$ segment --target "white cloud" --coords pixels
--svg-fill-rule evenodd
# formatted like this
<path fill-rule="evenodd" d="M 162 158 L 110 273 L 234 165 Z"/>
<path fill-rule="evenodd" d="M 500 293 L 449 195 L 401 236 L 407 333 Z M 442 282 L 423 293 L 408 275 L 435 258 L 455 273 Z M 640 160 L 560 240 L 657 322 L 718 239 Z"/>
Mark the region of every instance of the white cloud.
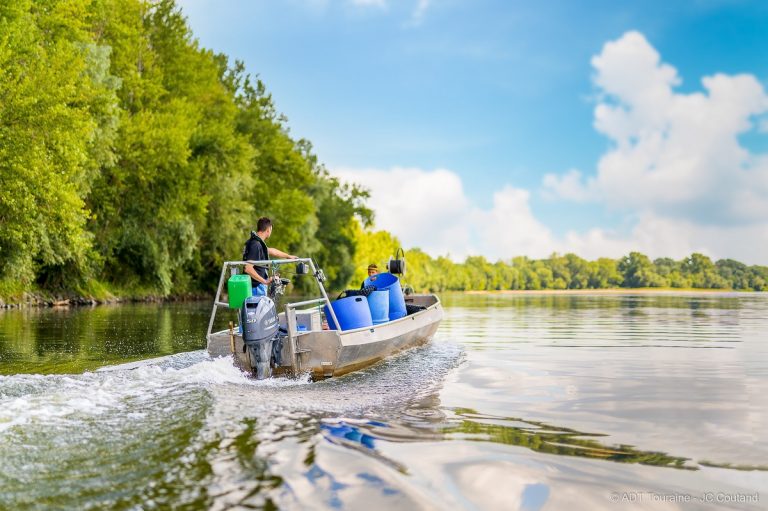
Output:
<path fill-rule="evenodd" d="M 768 253 L 768 230 L 761 223 L 738 226 L 705 226 L 690 220 L 671 219 L 650 213 L 641 213 L 630 233 L 625 234 L 597 227 L 584 231 L 572 230 L 562 237 L 555 236 L 548 227 L 536 218 L 530 207 L 530 191 L 507 185 L 496 192 L 490 205 L 486 207 L 475 204 L 467 197 L 460 176 L 453 171 L 442 169 L 429 171 L 417 168 L 394 167 L 388 170 L 338 168 L 332 173 L 344 181 L 361 184 L 371 191 L 370 205 L 376 214 L 376 228 L 388 230 L 398 236 L 405 247 L 419 247 L 434 256 L 449 255 L 458 262 L 468 255 L 483 255 L 490 260 L 508 259 L 519 254 L 541 259 L 555 252 L 572 252 L 589 259 L 604 257 L 618 258 L 632 251 L 640 251 L 653 258 L 667 256 L 679 259 L 698 251 L 715 258 L 732 257 L 749 264 L 765 264 Z"/>
<path fill-rule="evenodd" d="M 527 255 L 533 257 L 546 257 L 558 248 L 559 244 L 555 241 L 549 229 L 535 218 L 529 206 L 530 192 L 507 185 L 493 195 L 492 209 L 473 208 L 471 216 L 473 222 L 470 228 L 476 232 L 478 241 L 476 253 L 482 254 L 492 259 L 506 259 L 518 255 Z"/>
<path fill-rule="evenodd" d="M 697 214 L 703 209 L 713 209 L 710 221 L 754 220 L 764 218 L 768 202 L 768 168 L 763 160 L 754 158 L 738 141 L 738 135 L 753 128 L 751 118 L 768 110 L 768 97 L 759 82 L 751 75 L 730 76 L 719 74 L 701 80 L 706 93 L 675 93 L 671 87 L 681 82 L 675 69 L 661 62 L 657 51 L 638 32 L 629 32 L 615 42 L 609 42 L 592 62 L 596 70 L 595 82 L 605 96 L 595 109 L 595 127 L 616 145 L 599 160 L 596 177 L 585 186 L 597 189 L 601 200 L 614 207 L 651 209 L 658 212 L 684 218 Z M 756 184 L 763 201 L 750 199 L 748 209 L 735 200 L 754 188 Z"/>
<path fill-rule="evenodd" d="M 465 195 L 460 177 L 449 170 L 441 169 L 426 171 L 415 168 L 396 167 L 388 170 L 374 169 L 335 169 L 332 173 L 345 181 L 359 183 L 370 190 L 371 197 L 368 203 L 375 213 L 376 228 L 391 232 L 400 238 L 405 247 L 419 247 L 433 254 L 450 254 L 455 256 L 464 251 L 469 239 L 465 229 L 459 226 L 464 222 L 457 220 L 471 207 Z"/>
<path fill-rule="evenodd" d="M 641 248 L 653 253 L 676 252 L 703 247 L 716 256 L 739 253 L 744 259 L 768 259 L 768 249 L 761 241 L 753 245 L 751 240 L 764 240 L 768 227 L 768 156 L 750 153 L 739 141 L 739 135 L 756 129 L 757 117 L 768 111 L 768 95 L 755 76 L 744 74 L 732 76 L 719 73 L 702 78 L 702 92 L 681 93 L 674 90 L 682 81 L 675 68 L 662 62 L 659 54 L 639 32 L 628 32 L 617 40 L 606 43 L 600 54 L 591 59 L 600 99 L 595 109 L 594 128 L 609 138 L 613 147 L 598 160 L 596 175 L 586 178 L 573 169 L 560 176 L 550 174 L 544 177 L 543 186 L 546 194 L 573 201 L 594 200 L 616 211 L 641 218 L 631 236 L 623 240 L 598 228 L 583 235 L 570 234 L 566 244 L 588 250 L 588 246 L 604 246 L 606 251 L 617 245 Z M 732 236 L 736 231 L 751 238 Z"/>
<path fill-rule="evenodd" d="M 456 260 L 461 260 L 468 255 L 481 254 L 492 260 L 523 254 L 544 257 L 552 251 L 554 244 L 549 230 L 534 217 L 529 207 L 529 191 L 506 186 L 494 194 L 492 206 L 484 209 L 472 203 L 466 196 L 461 178 L 454 172 L 444 169 L 429 170 L 396 167 L 389 169 L 337 169 L 332 173 L 345 181 L 359 183 L 371 191 L 370 205 L 376 214 L 376 228 L 388 230 L 398 236 L 405 247 L 418 247 L 433 255 L 449 255 Z"/>
<path fill-rule="evenodd" d="M 546 174 L 543 179 L 544 191 L 545 197 L 550 199 L 555 198 L 563 198 L 578 202 L 583 202 L 589 200 L 594 195 L 594 191 L 588 186 L 582 184 L 582 173 L 576 169 L 571 169 L 562 176 L 554 174 Z"/>
<path fill-rule="evenodd" d="M 370 204 L 376 213 L 377 227 L 395 233 L 406 247 L 420 247 L 432 255 L 450 254 L 457 261 L 471 254 L 481 254 L 492 260 L 520 255 L 543 258 L 554 252 L 574 252 L 586 258 L 619 257 L 637 249 L 653 257 L 668 256 L 680 259 L 696 250 L 714 258 L 731 257 L 753 265 L 768 263 L 768 155 L 751 153 L 739 143 L 739 135 L 757 129 L 758 117 L 768 112 L 768 98 L 761 84 L 751 75 L 715 75 L 703 78 L 701 92 L 681 93 L 673 89 L 682 83 L 677 73 L 638 32 L 630 32 L 608 44 L 592 60 L 600 99 L 595 109 L 594 128 L 609 138 L 613 146 L 598 160 L 595 176 L 586 177 L 575 168 L 561 175 L 550 174 L 543 177 L 544 196 L 582 203 L 592 201 L 622 215 L 632 226 L 627 233 L 598 227 L 570 231 L 560 238 L 535 217 L 530 207 L 530 191 L 506 185 L 496 192 L 488 206 L 473 203 L 465 193 L 461 178 L 454 171 L 396 167 L 389 169 L 339 169 L 334 173 L 345 180 L 360 183 L 372 191 Z"/>

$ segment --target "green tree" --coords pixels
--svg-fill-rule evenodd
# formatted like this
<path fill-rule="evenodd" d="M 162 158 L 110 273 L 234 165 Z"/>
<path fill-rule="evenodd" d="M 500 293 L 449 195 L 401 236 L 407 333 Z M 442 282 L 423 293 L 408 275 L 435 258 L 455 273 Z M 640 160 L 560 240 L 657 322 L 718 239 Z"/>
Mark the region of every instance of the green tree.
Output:
<path fill-rule="evenodd" d="M 695 253 L 682 261 L 681 268 L 682 274 L 690 279 L 693 287 L 698 288 L 728 288 L 729 284 L 724 278 L 717 273 L 717 268 L 709 257 L 699 253 Z"/>
<path fill-rule="evenodd" d="M 561 289 L 566 289 L 569 287 L 571 280 L 571 273 L 568 264 L 568 258 L 556 254 L 552 254 L 549 259 L 543 262 L 550 271 L 552 276 L 551 279 L 547 277 L 549 283 L 544 288 Z"/>
<path fill-rule="evenodd" d="M 618 264 L 618 271 L 623 275 L 623 286 L 632 288 L 655 287 L 662 287 L 666 285 L 666 281 L 656 273 L 653 265 L 647 256 L 638 252 L 632 252 L 620 260 Z"/>
<path fill-rule="evenodd" d="M 534 261 L 532 267 L 533 265 L 533 270 L 538 278 L 539 289 L 553 289 L 555 279 L 552 271 L 547 265 L 545 261 Z"/>
<path fill-rule="evenodd" d="M 444 284 L 441 284 L 438 266 L 436 262 L 428 254 L 417 248 L 408 250 L 405 254 L 407 263 L 405 276 L 403 278 L 404 282 L 411 286 L 414 290 L 434 292 L 438 292 L 444 290 Z M 397 247 L 394 249 L 399 248 L 399 242 L 395 241 Z M 394 250 L 389 253 L 394 256 Z M 388 260 L 390 256 L 386 256 L 385 260 Z"/>
<path fill-rule="evenodd" d="M 359 222 L 355 222 L 352 229 L 356 249 L 354 257 L 354 271 L 351 281 L 351 285 L 364 281 L 367 277 L 367 268 L 369 264 L 377 264 L 379 271 L 386 271 L 385 265 L 401 245 L 399 240 L 386 231 L 381 230 L 375 231 L 363 228 Z M 419 278 L 424 279 L 424 269 L 419 266 L 420 259 L 415 250 L 410 250 L 407 255 L 408 268 L 406 272 L 415 274 Z"/>
<path fill-rule="evenodd" d="M 565 255 L 566 264 L 570 277 L 568 284 L 568 289 L 584 289 L 589 286 L 590 272 L 587 261 L 574 254 L 570 253 Z"/>
<path fill-rule="evenodd" d="M 680 270 L 680 264 L 673 259 L 666 257 L 658 258 L 653 261 L 656 273 L 663 277 L 668 277 L 674 272 Z"/>
<path fill-rule="evenodd" d="M 498 280 L 498 289 L 503 290 L 515 290 L 520 289 L 521 283 L 519 270 L 510 264 L 503 261 L 497 261 L 494 265 Z"/>
<path fill-rule="evenodd" d="M 735 289 L 751 289 L 750 280 L 750 271 L 747 265 L 731 259 L 721 259 L 716 262 L 717 273 L 728 283 L 728 287 L 731 287 Z"/>
<path fill-rule="evenodd" d="M 588 287 L 597 289 L 617 287 L 623 285 L 623 275 L 618 269 L 616 260 L 607 258 L 600 258 L 596 261 L 590 262 L 588 268 L 589 275 L 588 282 Z"/>
<path fill-rule="evenodd" d="M 36 277 L 48 286 L 81 285 L 92 272 L 91 236 L 86 229 L 89 212 L 84 201 L 98 166 L 112 162 L 108 149 L 115 135 L 115 91 L 119 82 L 107 72 L 108 49 L 92 43 L 83 21 L 87 0 L 43 1 L 8 0 L 0 6 L 0 276 L 1 288 L 14 293 L 28 288 Z"/>
<path fill-rule="evenodd" d="M 756 291 L 768 291 L 768 267 L 764 266 L 751 266 L 749 273 L 749 287 Z"/>

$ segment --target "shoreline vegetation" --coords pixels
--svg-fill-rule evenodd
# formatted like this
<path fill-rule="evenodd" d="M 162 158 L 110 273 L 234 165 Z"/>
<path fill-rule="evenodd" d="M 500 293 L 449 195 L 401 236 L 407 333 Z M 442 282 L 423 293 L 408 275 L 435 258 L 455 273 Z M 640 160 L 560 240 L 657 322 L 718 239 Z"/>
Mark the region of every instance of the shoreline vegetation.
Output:
<path fill-rule="evenodd" d="M 684 288 L 618 288 L 590 289 L 561 289 L 557 290 L 553 289 L 543 290 L 511 290 L 469 291 L 459 292 L 471 295 L 492 295 L 496 294 L 505 295 L 529 295 L 533 296 L 538 295 L 600 295 L 643 294 L 677 294 L 681 295 L 696 294 L 758 293 L 756 291 L 750 290 L 735 290 L 726 288 L 718 289 Z"/>
<path fill-rule="evenodd" d="M 462 263 L 455 263 L 444 257 L 434 259 L 417 249 L 407 251 L 408 270 L 414 277 L 406 277 L 406 281 L 416 290 L 443 291 L 495 291 L 514 292 L 518 291 L 645 290 L 672 290 L 768 291 L 768 266 L 751 266 L 729 259 L 721 259 L 714 262 L 706 255 L 695 253 L 680 260 L 664 257 L 652 260 L 642 253 L 634 252 L 619 259 L 605 258 L 590 261 L 573 254 L 552 254 L 549 258 L 534 260 L 524 257 L 492 263 L 479 256 L 470 256 Z"/>
<path fill-rule="evenodd" d="M 418 249 L 410 249 L 406 254 L 408 273 L 403 279 L 405 285 L 419 292 L 439 292 L 475 294 L 566 295 L 590 294 L 595 295 L 660 293 L 672 294 L 761 292 L 768 290 L 768 266 L 747 266 L 734 260 L 719 260 L 714 263 L 706 256 L 696 253 L 678 262 L 668 258 L 659 258 L 653 261 L 643 254 L 633 252 L 621 259 L 602 258 L 595 261 L 587 261 L 573 254 L 554 254 L 547 259 L 531 260 L 525 257 L 491 263 L 479 256 L 470 256 L 462 263 L 456 263 L 445 257 L 433 258 Z M 120 303 L 210 301 L 214 293 L 205 291 L 160 295 L 149 290 L 108 292 L 101 285 L 102 294 L 98 296 L 40 290 L 25 293 L 17 301 L 8 300 L 0 295 L 0 308 L 81 306 Z M 399 241 L 385 231 L 357 232 L 356 238 L 375 236 L 387 242 L 383 244 L 364 243 L 364 247 L 376 254 L 360 253 L 355 255 L 356 270 L 352 282 L 363 281 L 366 275 L 360 275 L 365 261 L 383 259 L 399 245 Z M 307 286 L 299 285 L 293 289 L 300 295 Z"/>
<path fill-rule="evenodd" d="M 325 272 L 330 291 L 359 286 L 371 261 L 382 265 L 402 245 L 390 232 L 373 230 L 373 213 L 367 205 L 368 190 L 336 180 L 316 157 L 309 141 L 294 138 L 263 82 L 245 71 L 245 64 L 200 46 L 174 0 L 6 0 L 0 4 L 0 213 L 0 305 L 54 305 L 195 299 L 212 296 L 224 261 L 239 259 L 246 239 L 259 216 L 271 217 L 276 227 L 270 242 L 290 253 L 312 257 Z M 406 251 L 408 272 L 403 281 L 417 291 L 521 291 L 646 288 L 768 290 L 768 266 L 750 266 L 728 259 L 714 261 L 696 253 L 682 260 L 656 259 L 634 252 L 622 258 L 587 261 L 574 254 L 553 254 L 544 260 L 519 257 L 493 262 L 474 255 L 460 263 L 413 248 Z M 313 287 L 310 279 L 295 279 L 295 294 L 308 293 Z"/>
<path fill-rule="evenodd" d="M 98 300 L 91 297 L 74 296 L 68 298 L 56 297 L 30 293 L 25 296 L 23 301 L 12 303 L 6 303 L 0 298 L 0 311 L 12 309 L 33 308 L 58 308 L 125 304 L 130 303 L 169 303 L 210 302 L 213 298 L 213 294 L 184 295 L 131 297 L 112 297 Z M 591 295 L 595 296 L 606 295 L 665 294 L 674 295 L 707 294 L 716 295 L 750 293 L 761 293 L 753 290 L 736 290 L 728 288 L 715 288 L 711 289 L 693 288 L 629 288 L 618 287 L 598 289 L 553 289 L 531 290 L 486 290 L 444 291 L 448 293 L 475 295 L 518 295 L 522 296 L 571 295 Z"/>

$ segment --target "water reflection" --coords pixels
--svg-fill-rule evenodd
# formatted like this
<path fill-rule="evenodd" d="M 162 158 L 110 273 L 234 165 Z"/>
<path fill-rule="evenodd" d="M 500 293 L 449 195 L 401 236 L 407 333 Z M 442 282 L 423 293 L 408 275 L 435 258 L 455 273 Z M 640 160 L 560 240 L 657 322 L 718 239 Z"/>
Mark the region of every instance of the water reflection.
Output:
<path fill-rule="evenodd" d="M 622 463 L 631 463 L 690 470 L 698 470 L 698 466 L 688 458 L 672 456 L 665 453 L 639 450 L 629 445 L 610 445 L 601 443 L 595 439 L 606 435 L 598 433 L 587 433 L 534 421 L 483 414 L 471 409 L 409 408 L 398 421 L 360 420 L 345 418 L 324 419 L 319 428 L 327 440 L 346 447 L 375 453 L 377 457 L 381 456 L 376 450 L 376 442 L 380 440 L 392 442 L 418 442 L 440 440 L 480 441 L 521 447 L 542 453 L 590 458 Z M 385 461 L 403 471 L 405 467 L 393 460 Z M 422 417 L 418 426 L 413 419 L 414 414 Z"/>
<path fill-rule="evenodd" d="M 375 449 L 374 436 L 365 433 L 361 426 L 369 428 L 375 428 L 388 427 L 386 423 L 368 420 L 363 422 L 360 426 L 353 424 L 349 424 L 348 421 L 341 420 L 334 423 L 324 422 L 320 427 L 321 431 L 328 434 L 328 438 L 332 440 L 339 439 L 343 440 L 345 444 L 350 444 L 356 446 L 359 444 L 368 449 Z"/>
<path fill-rule="evenodd" d="M 487 441 L 523 447 L 542 453 L 602 459 L 615 462 L 630 463 L 696 470 L 696 466 L 686 464 L 687 458 L 671 456 L 664 453 L 638 450 L 628 445 L 611 446 L 602 444 L 592 438 L 607 436 L 599 433 L 587 433 L 534 421 L 527 421 L 517 418 L 498 417 L 490 415 L 484 415 L 470 409 L 453 410 L 457 418 L 461 418 L 458 425 L 447 428 L 444 432 L 449 438 L 459 436 L 464 439 Z"/>
<path fill-rule="evenodd" d="M 32 373 L 37 374 L 72 374 L 94 369 L 105 365 L 200 349 L 205 346 L 205 330 L 210 311 L 207 304 L 132 304 L 92 307 L 9 310 L 0 310 L 0 374 Z"/>
<path fill-rule="evenodd" d="M 0 315 L 0 374 L 0 425 L 0 508 L 68 508 L 143 509 L 174 507 L 193 509 L 257 508 L 384 509 L 612 509 L 608 491 L 702 492 L 706 491 L 768 491 L 765 431 L 768 427 L 768 346 L 763 339 L 768 319 L 768 299 L 752 295 L 588 296 L 446 295 L 446 319 L 435 342 L 344 377 L 311 384 L 304 380 L 251 381 L 225 360 L 210 360 L 200 351 L 114 367 L 104 372 L 86 372 L 98 366 L 201 348 L 208 306 L 134 306 Z"/>

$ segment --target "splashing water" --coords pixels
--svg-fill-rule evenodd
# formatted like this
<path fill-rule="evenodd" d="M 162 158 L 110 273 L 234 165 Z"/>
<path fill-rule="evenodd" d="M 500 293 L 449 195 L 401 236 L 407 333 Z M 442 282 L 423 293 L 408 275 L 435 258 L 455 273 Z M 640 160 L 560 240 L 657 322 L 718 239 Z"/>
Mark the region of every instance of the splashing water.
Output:
<path fill-rule="evenodd" d="M 243 485 L 261 488 L 270 481 L 266 462 L 231 463 L 250 442 L 273 443 L 298 435 L 308 438 L 316 432 L 318 418 L 335 414 L 385 413 L 437 388 L 448 370 L 457 364 L 462 352 L 456 345 L 425 346 L 399 355 L 375 367 L 341 378 L 310 384 L 308 376 L 297 379 L 252 380 L 236 368 L 228 357 L 211 359 L 201 351 L 116 366 L 77 375 L 28 375 L 0 376 L 0 459 L 6 460 L 0 478 L 4 490 L 0 503 L 9 506 L 63 503 L 79 508 L 88 503 L 98 506 L 141 507 L 183 502 L 204 506 L 230 492 L 239 493 Z M 234 470 L 220 470 L 230 464 Z"/>

